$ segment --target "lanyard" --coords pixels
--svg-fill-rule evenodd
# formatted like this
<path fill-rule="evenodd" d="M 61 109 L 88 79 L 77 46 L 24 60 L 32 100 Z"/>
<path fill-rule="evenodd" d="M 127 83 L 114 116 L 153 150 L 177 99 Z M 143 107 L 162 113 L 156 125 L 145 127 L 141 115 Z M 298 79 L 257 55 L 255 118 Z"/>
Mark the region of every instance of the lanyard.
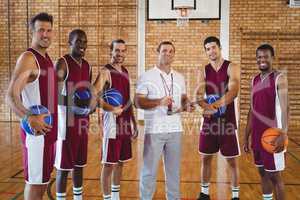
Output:
<path fill-rule="evenodd" d="M 160 74 L 164 88 L 165 93 L 166 97 L 167 95 L 169 96 L 173 96 L 173 75 L 171 72 L 171 84 L 170 88 L 169 88 L 167 83 L 162 74 L 160 72 Z"/>

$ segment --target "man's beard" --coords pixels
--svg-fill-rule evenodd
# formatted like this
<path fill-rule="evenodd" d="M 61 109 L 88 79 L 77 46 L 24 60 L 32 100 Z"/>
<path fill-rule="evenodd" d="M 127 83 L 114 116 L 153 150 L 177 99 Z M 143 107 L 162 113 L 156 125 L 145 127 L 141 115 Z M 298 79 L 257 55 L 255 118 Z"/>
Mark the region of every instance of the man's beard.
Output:
<path fill-rule="evenodd" d="M 262 72 L 266 72 L 269 71 L 270 67 L 269 65 L 268 67 L 264 68 L 260 68 L 258 69 Z"/>
<path fill-rule="evenodd" d="M 114 62 L 118 64 L 122 64 L 124 62 L 124 58 L 122 57 L 116 57 L 114 60 Z"/>

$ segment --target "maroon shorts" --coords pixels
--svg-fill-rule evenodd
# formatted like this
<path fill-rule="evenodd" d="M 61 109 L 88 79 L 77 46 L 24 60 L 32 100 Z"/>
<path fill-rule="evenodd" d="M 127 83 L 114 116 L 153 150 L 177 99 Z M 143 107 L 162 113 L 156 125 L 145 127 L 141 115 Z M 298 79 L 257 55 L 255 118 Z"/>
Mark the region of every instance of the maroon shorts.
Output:
<path fill-rule="evenodd" d="M 240 149 L 238 140 L 238 136 L 236 132 L 235 126 L 231 125 L 229 124 L 231 123 L 224 123 L 214 122 L 216 123 L 205 124 L 204 123 L 200 132 L 199 143 L 199 151 L 201 154 L 208 155 L 214 154 L 220 151 L 223 156 L 228 158 L 232 157 L 236 157 L 240 155 Z"/>
<path fill-rule="evenodd" d="M 62 136 L 59 132 L 59 136 L 56 143 L 56 150 L 55 167 L 60 170 L 71 170 L 75 168 L 73 167 L 82 167 L 86 166 L 87 160 L 88 137 L 88 121 L 83 121 L 82 119 L 82 122 L 75 118 L 75 122 L 73 126 L 69 127 L 66 128 L 67 132 L 66 134 L 63 138 Z"/>
<path fill-rule="evenodd" d="M 102 151 L 102 163 L 113 164 L 115 164 L 119 162 L 125 162 L 131 159 L 132 157 L 131 139 L 132 138 L 128 136 L 124 137 L 118 137 L 118 135 L 116 139 L 107 138 L 103 138 Z"/>
<path fill-rule="evenodd" d="M 262 149 L 260 150 L 257 149 L 253 150 L 254 161 L 256 166 L 258 167 L 262 167 L 267 171 L 273 172 L 278 171 L 280 171 L 284 170 L 285 166 L 285 155 L 284 151 L 279 153 L 275 153 L 273 154 L 269 153 Z"/>
<path fill-rule="evenodd" d="M 23 141 L 23 160 L 24 174 L 26 183 L 31 184 L 48 184 L 50 179 L 51 174 L 53 167 L 55 156 L 55 143 L 51 144 L 45 144 L 45 140 L 44 136 L 40 136 L 26 135 Z"/>

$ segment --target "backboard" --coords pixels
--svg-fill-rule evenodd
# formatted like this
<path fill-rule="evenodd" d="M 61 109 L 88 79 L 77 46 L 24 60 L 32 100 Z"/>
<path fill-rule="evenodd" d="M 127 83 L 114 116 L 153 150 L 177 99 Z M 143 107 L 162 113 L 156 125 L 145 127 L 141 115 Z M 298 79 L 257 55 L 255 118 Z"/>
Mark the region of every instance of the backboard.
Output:
<path fill-rule="evenodd" d="M 221 0 L 147 0 L 147 14 L 148 20 L 175 20 L 179 17 L 178 16 L 176 12 L 175 7 L 179 5 L 187 5 L 192 8 L 189 12 L 189 19 L 192 20 L 219 20 L 221 15 Z"/>

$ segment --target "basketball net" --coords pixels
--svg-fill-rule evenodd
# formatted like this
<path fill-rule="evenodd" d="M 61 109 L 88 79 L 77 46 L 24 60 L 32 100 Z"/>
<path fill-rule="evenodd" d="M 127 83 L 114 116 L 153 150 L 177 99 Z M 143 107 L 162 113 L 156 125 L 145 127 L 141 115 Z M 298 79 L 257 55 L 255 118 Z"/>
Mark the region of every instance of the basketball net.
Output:
<path fill-rule="evenodd" d="M 186 7 L 179 7 L 177 8 L 176 9 L 177 14 L 178 12 L 177 22 L 177 26 L 179 27 L 183 27 L 188 26 L 189 21 L 188 10 L 192 8 Z"/>

